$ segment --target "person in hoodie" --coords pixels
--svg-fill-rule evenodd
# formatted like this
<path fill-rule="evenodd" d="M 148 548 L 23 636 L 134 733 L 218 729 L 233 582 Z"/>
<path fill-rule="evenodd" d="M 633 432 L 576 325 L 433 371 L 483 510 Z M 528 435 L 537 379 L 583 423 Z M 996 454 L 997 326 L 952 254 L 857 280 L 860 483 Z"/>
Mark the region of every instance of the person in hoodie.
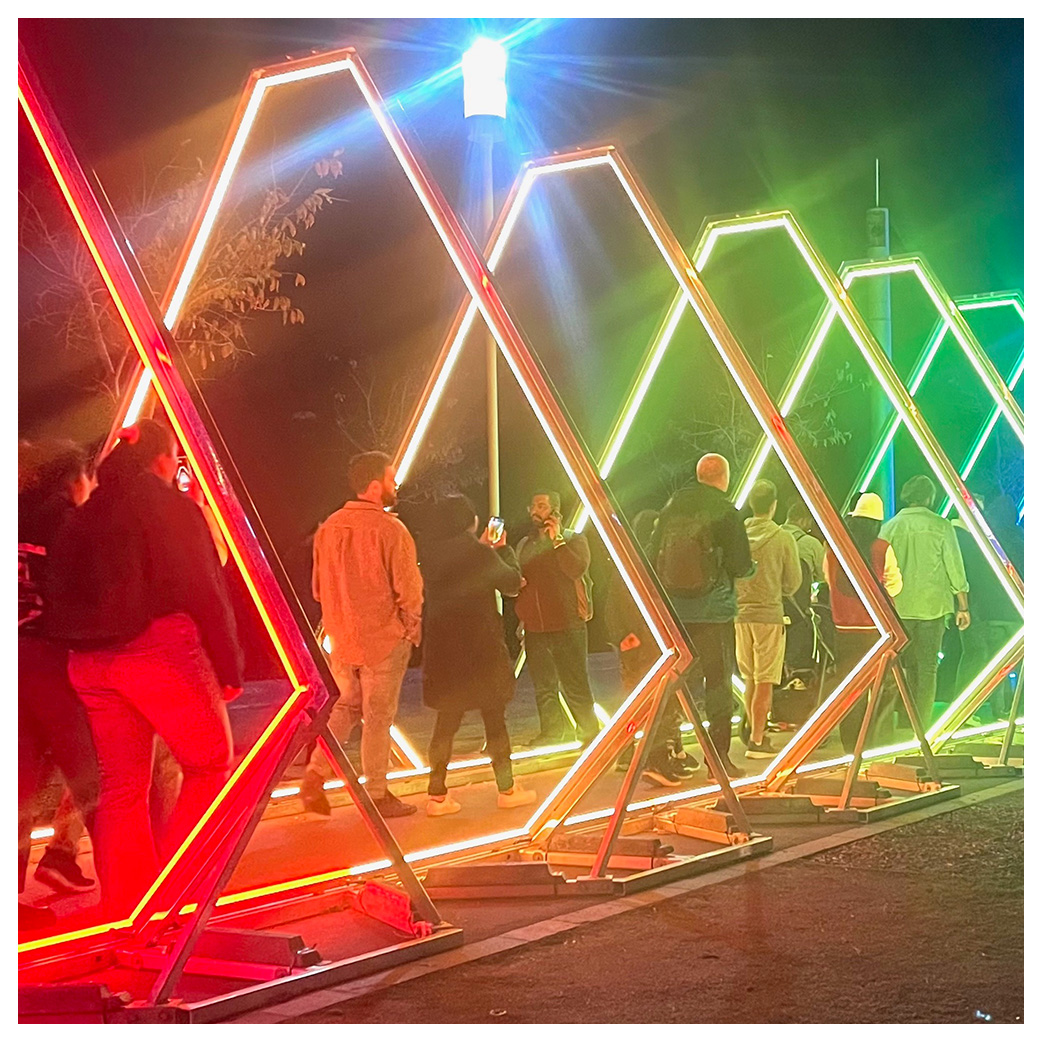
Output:
<path fill-rule="evenodd" d="M 590 550 L 585 535 L 563 527 L 559 494 L 554 491 L 538 491 L 532 495 L 529 511 L 533 528 L 516 546 L 524 582 L 516 603 L 516 613 L 524 628 L 526 657 L 534 686 L 541 731 L 528 745 L 533 746 L 557 744 L 574 738 L 573 730 L 567 721 L 559 700 L 560 691 L 576 724 L 579 739 L 585 746 L 599 731 L 587 663 L 588 644 L 587 623 L 593 615 L 589 580 Z"/>
<path fill-rule="evenodd" d="M 678 616 L 685 628 L 699 662 L 695 670 L 704 683 L 704 709 L 709 725 L 709 735 L 729 774 L 736 778 L 743 773 L 730 759 L 732 705 L 730 671 L 735 649 L 734 622 L 737 614 L 736 579 L 749 575 L 753 569 L 748 538 L 740 515 L 727 495 L 730 478 L 729 462 L 722 455 L 711 453 L 700 457 L 695 470 L 696 484 L 676 491 L 662 511 L 650 546 L 650 558 Z"/>
<path fill-rule="evenodd" d="M 958 516 L 953 523 L 969 586 L 968 599 L 971 621 L 968 627 L 960 633 L 961 654 L 957 678 L 960 691 L 964 690 L 988 662 L 1015 633 L 1021 621 L 1019 613 L 978 544 Z M 1024 574 L 1024 533 L 1017 523 L 1016 505 L 1010 496 L 1002 494 L 990 502 L 984 512 L 987 523 L 1019 575 Z M 1013 692 L 1010 685 L 1003 683 L 995 687 L 990 697 L 990 710 L 995 719 L 1007 717 Z"/>
<path fill-rule="evenodd" d="M 21 442 L 19 448 L 18 539 L 19 566 L 18 681 L 18 827 L 19 893 L 24 889 L 30 854 L 31 834 L 42 790 L 57 767 L 67 785 L 52 821 L 54 833 L 35 871 L 35 879 L 61 892 L 92 891 L 95 881 L 85 875 L 77 863 L 77 852 L 85 821 L 92 826 L 99 788 L 97 760 L 85 709 L 67 677 L 68 650 L 48 638 L 49 613 L 44 594 L 56 537 L 69 517 L 88 500 L 94 486 L 84 449 L 72 442 Z M 19 927 L 25 931 L 47 926 L 56 920 L 51 912 L 19 904 Z"/>
<path fill-rule="evenodd" d="M 786 634 L 785 665 L 788 677 L 794 676 L 799 687 L 805 687 L 805 678 L 813 673 L 815 668 L 813 657 L 815 638 L 810 609 L 813 584 L 824 580 L 823 569 L 824 545 L 812 535 L 813 521 L 809 507 L 799 497 L 790 504 L 787 513 L 787 521 L 781 528 L 795 539 L 802 571 L 802 583 L 787 604 L 790 621 Z"/>
<path fill-rule="evenodd" d="M 515 678 L 496 601 L 496 592 L 512 598 L 521 590 L 521 572 L 503 531 L 497 543 L 490 543 L 488 528 L 477 538 L 478 519 L 472 502 L 462 495 L 444 497 L 436 506 L 420 548 L 420 566 L 426 594 L 423 616 L 423 701 L 438 712 L 429 747 L 428 816 L 440 816 L 459 812 L 462 806 L 446 789 L 446 770 L 452 754 L 454 738 L 467 711 L 480 711 L 498 792 L 497 807 L 508 808 L 534 803 L 537 795 L 514 780 L 511 762 L 511 743 L 505 720 L 505 707 L 514 695 Z"/>
<path fill-rule="evenodd" d="M 155 421 L 147 420 L 120 432 L 120 440 L 98 470 L 98 488 L 85 505 L 73 513 L 58 538 L 46 592 L 51 636 L 69 648 L 69 678 L 85 706 L 99 761 L 101 785 L 93 835 L 95 861 L 105 901 L 113 916 L 126 916 L 158 874 L 159 869 L 211 803 L 228 776 L 232 758 L 232 742 L 226 703 L 242 693 L 242 658 L 233 615 L 213 540 L 198 507 L 172 484 L 177 470 L 177 444 L 171 429 Z M 149 814 L 154 738 L 158 733 L 182 768 L 183 782 L 174 812 L 162 836 L 154 836 Z"/>
<path fill-rule="evenodd" d="M 754 576 L 737 581 L 736 655 L 739 673 L 743 679 L 747 722 L 750 730 L 746 754 L 747 758 L 772 758 L 777 752 L 765 734 L 774 687 L 781 682 L 786 640 L 783 599 L 794 594 L 801 584 L 802 574 L 797 545 L 793 537 L 773 520 L 777 505 L 777 492 L 774 483 L 759 479 L 752 487 L 748 502 L 753 514 L 745 523 L 751 556 L 756 568 Z"/>

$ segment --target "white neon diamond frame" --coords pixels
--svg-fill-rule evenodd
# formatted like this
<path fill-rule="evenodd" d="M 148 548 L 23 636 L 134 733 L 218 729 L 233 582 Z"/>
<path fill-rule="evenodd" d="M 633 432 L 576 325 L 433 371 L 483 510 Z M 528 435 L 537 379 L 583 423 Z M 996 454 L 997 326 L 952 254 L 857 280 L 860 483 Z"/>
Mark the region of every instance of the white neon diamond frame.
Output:
<path fill-rule="evenodd" d="M 551 157 L 527 164 L 515 185 L 492 234 L 487 251 L 491 271 L 496 269 L 536 179 L 550 174 L 561 175 L 594 168 L 607 168 L 621 185 L 679 285 L 677 308 L 673 308 L 664 326 L 670 331 L 655 343 L 646 356 L 599 460 L 599 474 L 607 478 L 635 413 L 684 308 L 692 307 L 758 420 L 769 442 L 775 447 L 879 629 L 879 640 L 762 773 L 744 778 L 741 784 L 779 787 L 863 691 L 854 683 L 905 640 L 889 603 L 883 599 L 840 520 L 791 437 L 778 411 L 673 235 L 668 230 L 617 149 L 605 146 Z M 445 387 L 457 362 L 475 316 L 474 305 L 462 303 L 398 453 L 397 480 L 405 483 Z M 691 797 L 693 792 L 685 791 L 672 800 Z M 578 526 L 587 521 L 582 511 Z"/>

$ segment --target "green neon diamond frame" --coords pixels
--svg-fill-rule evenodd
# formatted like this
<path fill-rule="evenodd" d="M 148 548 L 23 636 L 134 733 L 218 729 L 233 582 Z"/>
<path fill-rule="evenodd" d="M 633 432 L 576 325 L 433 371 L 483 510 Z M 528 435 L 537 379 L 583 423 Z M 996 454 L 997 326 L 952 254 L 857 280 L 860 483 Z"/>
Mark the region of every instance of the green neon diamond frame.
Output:
<path fill-rule="evenodd" d="M 1024 309 L 1021 295 L 1016 291 L 1004 291 L 952 299 L 961 314 L 985 309 L 1010 308 L 1015 312 L 1020 321 L 1024 323 Z M 924 346 L 907 381 L 908 389 L 913 397 L 936 360 L 943 340 L 950 326 L 940 317 Z M 900 423 L 898 416 L 893 416 L 871 454 L 852 492 L 866 490 L 880 467 L 887 449 L 894 438 Z M 968 479 L 986 442 L 1003 413 L 996 401 L 984 421 L 959 470 L 962 480 Z M 1023 346 L 1004 383 L 1012 394 L 1023 376 L 1025 355 Z M 954 505 L 948 497 L 940 507 L 939 513 L 945 517 Z"/>
<path fill-rule="evenodd" d="M 802 764 L 853 704 L 861 691 L 860 676 L 906 640 L 892 608 L 870 577 L 841 520 L 790 435 L 783 418 L 677 242 L 663 224 L 626 162 L 612 145 L 552 157 L 526 165 L 515 185 L 492 232 L 486 254 L 491 272 L 497 268 L 533 183 L 540 177 L 599 167 L 608 169 L 615 175 L 672 271 L 679 286 L 676 304 L 664 325 L 670 329 L 666 336 L 657 338 L 645 357 L 597 464 L 600 476 L 606 480 L 674 328 L 687 307 L 693 308 L 762 427 L 766 440 L 779 454 L 878 627 L 881 639 L 760 775 L 745 778 L 734 785 L 749 788 L 760 784 L 776 790 Z M 476 316 L 475 307 L 465 300 L 459 309 L 397 454 L 397 481 L 406 482 L 420 446 Z M 654 800 L 652 806 L 685 799 L 710 791 L 704 788 Z M 629 809 L 651 807 L 649 802 L 629 805 Z M 587 519 L 581 513 L 576 522 L 581 527 Z"/>
<path fill-rule="evenodd" d="M 905 425 L 925 455 L 949 499 L 954 503 L 1022 616 L 1024 611 L 1022 582 L 953 467 L 850 298 L 845 286 L 817 251 L 791 212 L 783 210 L 710 221 L 704 225 L 694 252 L 694 267 L 701 272 L 710 258 L 721 237 L 781 228 L 788 236 L 828 299 L 790 373 L 782 394 L 780 411 L 785 417 L 793 407 L 835 317 L 842 320 Z M 1024 636 L 1021 628 L 926 732 L 936 749 L 944 743 L 1020 660 Z M 943 307 L 939 321 L 960 331 L 959 341 L 980 370 L 996 376 L 989 381 L 998 412 L 1006 412 L 1016 430 L 1023 413 L 956 308 L 920 259 L 907 258 L 877 267 L 919 272 Z M 684 307 L 677 297 L 645 356 L 650 370 L 658 367 Z M 634 384 L 635 399 L 621 413 L 615 433 L 616 453 L 625 439 L 652 375 L 643 371 Z M 772 448 L 763 437 L 746 469 L 735 498 L 737 505 L 745 500 Z M 868 752 L 868 756 L 883 756 L 882 752 Z"/>

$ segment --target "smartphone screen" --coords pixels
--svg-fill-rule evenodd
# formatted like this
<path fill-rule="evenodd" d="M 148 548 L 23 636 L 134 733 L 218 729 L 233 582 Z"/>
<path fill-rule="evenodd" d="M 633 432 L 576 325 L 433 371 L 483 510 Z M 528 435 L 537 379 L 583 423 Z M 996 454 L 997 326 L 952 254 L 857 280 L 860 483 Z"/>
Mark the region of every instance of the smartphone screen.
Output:
<path fill-rule="evenodd" d="M 492 516 L 487 525 L 487 537 L 491 544 L 497 543 L 501 538 L 503 534 L 505 526 L 505 522 L 503 518 L 496 516 Z"/>
<path fill-rule="evenodd" d="M 183 493 L 187 493 L 191 486 L 191 473 L 186 465 L 183 464 L 179 466 L 176 477 L 176 484 L 178 489 Z"/>

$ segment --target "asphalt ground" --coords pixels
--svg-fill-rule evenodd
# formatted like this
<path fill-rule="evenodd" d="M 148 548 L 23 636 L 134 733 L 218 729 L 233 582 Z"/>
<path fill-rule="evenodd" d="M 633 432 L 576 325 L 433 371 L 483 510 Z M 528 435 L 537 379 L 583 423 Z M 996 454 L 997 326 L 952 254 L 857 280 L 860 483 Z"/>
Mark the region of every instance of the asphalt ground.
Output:
<path fill-rule="evenodd" d="M 533 927 L 531 943 L 484 941 L 489 954 L 368 993 L 359 983 L 343 986 L 342 999 L 306 1013 L 284 1005 L 244 1017 L 249 1022 L 380 1023 L 1018 1023 L 1023 1019 L 1023 801 L 1021 788 L 976 804 L 940 805 L 932 815 L 799 858 L 753 861 L 742 872 L 692 890 L 617 901 L 614 915 L 591 921 Z"/>

